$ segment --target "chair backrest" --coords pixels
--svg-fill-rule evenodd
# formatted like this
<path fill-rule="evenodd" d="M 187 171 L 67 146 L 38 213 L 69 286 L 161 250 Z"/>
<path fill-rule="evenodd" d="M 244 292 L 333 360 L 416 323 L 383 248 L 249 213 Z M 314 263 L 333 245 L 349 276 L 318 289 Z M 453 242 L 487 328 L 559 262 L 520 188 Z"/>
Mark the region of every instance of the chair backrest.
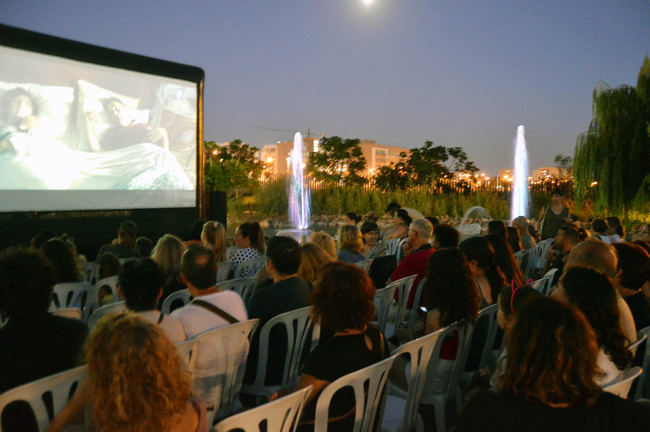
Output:
<path fill-rule="evenodd" d="M 414 334 L 414 329 L 416 321 L 419 315 L 419 310 L 421 302 L 423 289 L 427 279 L 425 276 L 419 283 L 416 288 L 413 298 L 413 300 L 410 311 L 408 312 L 408 316 L 404 318 L 404 323 L 408 330 L 410 334 L 411 339 L 415 337 Z"/>
<path fill-rule="evenodd" d="M 620 377 L 613 382 L 609 384 L 602 387 L 603 390 L 616 395 L 622 398 L 627 398 L 628 394 L 633 383 L 636 378 L 640 376 L 643 372 L 643 368 L 636 366 L 629 368 L 625 369 Z"/>
<path fill-rule="evenodd" d="M 225 281 L 217 284 L 217 289 L 227 290 L 231 290 L 237 292 L 241 297 L 244 302 L 247 306 L 255 291 L 257 284 L 257 279 L 253 277 L 248 278 L 234 279 Z"/>
<path fill-rule="evenodd" d="M 522 260 L 525 250 L 524 251 L 523 249 L 518 251 L 513 254 L 520 268 L 522 268 Z"/>
<path fill-rule="evenodd" d="M 354 264 L 362 269 L 367 273 L 368 273 L 371 265 L 372 265 L 373 259 L 364 259 L 366 260 L 359 261 L 355 263 Z"/>
<path fill-rule="evenodd" d="M 172 312 L 171 308 L 174 303 L 182 304 L 181 306 L 185 305 L 191 301 L 191 294 L 188 289 L 181 289 L 183 290 L 176 291 L 167 296 L 163 302 L 161 307 L 161 311 L 165 314 L 169 314 Z"/>
<path fill-rule="evenodd" d="M 445 340 L 448 336 L 453 337 L 454 332 L 458 332 L 458 346 L 455 359 L 453 362 L 453 368 L 449 377 L 445 385 L 445 390 L 441 393 L 446 395 L 447 400 L 453 400 L 457 390 L 457 385 L 464 370 L 468 355 L 473 328 L 471 324 L 458 321 L 444 328 L 437 341 L 432 354 L 430 363 L 427 371 L 427 375 L 436 374 L 436 364 L 440 357 L 440 351 Z M 421 400 L 426 402 L 429 395 L 426 391 L 422 396 Z M 430 376 L 427 380 L 431 382 L 433 381 Z"/>
<path fill-rule="evenodd" d="M 89 330 L 93 329 L 101 318 L 110 313 L 117 312 L 122 312 L 128 310 L 124 301 L 118 301 L 120 302 L 111 303 L 100 307 L 95 310 L 90 316 L 87 323 Z"/>
<path fill-rule="evenodd" d="M 10 390 L 0 395 L 0 417 L 7 405 L 15 401 L 24 401 L 29 404 L 34 414 L 38 427 L 39 432 L 43 431 L 47 428 L 51 421 L 65 406 L 79 385 L 81 380 L 86 376 L 88 366 L 84 365 L 28 383 Z M 0 423 L 0 432 L 2 432 L 2 426 Z"/>
<path fill-rule="evenodd" d="M 633 399 L 636 400 L 650 397 L 650 380 L 649 376 L 650 366 L 650 327 L 646 327 L 638 331 L 637 336 L 639 340 L 645 337 L 645 343 L 642 344 L 642 352 L 636 353 L 635 360 L 638 359 L 638 363 L 642 368 L 644 372 L 638 381 L 634 392 Z"/>
<path fill-rule="evenodd" d="M 234 275 L 235 279 L 246 278 L 250 278 L 254 276 L 258 271 L 266 265 L 266 257 L 260 257 L 260 258 L 249 260 L 238 264 Z"/>
<path fill-rule="evenodd" d="M 230 261 L 221 261 L 217 263 L 217 283 L 222 282 L 223 282 L 229 279 L 229 276 L 232 269 L 232 262 Z"/>
<path fill-rule="evenodd" d="M 214 419 L 221 419 L 231 414 L 235 403 L 238 399 L 242 384 L 249 347 L 249 336 L 259 322 L 258 318 L 199 333 L 195 338 L 198 342 L 197 352 L 194 371 L 194 393 L 205 401 L 208 411 L 208 424 L 212 424 Z"/>
<path fill-rule="evenodd" d="M 545 266 L 549 250 L 551 245 L 553 244 L 554 240 L 553 238 L 549 238 L 539 242 L 534 248 L 530 248 L 535 250 L 535 256 L 534 269 L 543 269 Z"/>
<path fill-rule="evenodd" d="M 92 286 L 86 282 L 69 282 L 67 283 L 61 283 L 54 285 L 52 294 L 53 298 L 50 308 L 52 310 L 62 308 L 77 307 L 82 308 L 87 304 L 88 304 L 95 299 L 91 299 L 93 292 Z"/>
<path fill-rule="evenodd" d="M 402 325 L 406 311 L 408 299 L 414 282 L 417 276 L 416 275 L 412 275 L 397 280 L 390 283 L 387 287 L 395 286 L 397 294 L 397 309 L 394 317 L 395 331 L 396 332 L 398 326 Z"/>
<path fill-rule="evenodd" d="M 397 238 L 395 238 L 385 241 L 386 248 L 386 252 L 384 252 L 388 255 L 396 255 L 399 249 L 401 239 Z"/>
<path fill-rule="evenodd" d="M 316 405 L 315 423 L 314 432 L 320 432 L 327 431 L 329 408 L 332 397 L 338 390 L 348 386 L 352 387 L 355 398 L 355 418 L 353 432 L 369 432 L 373 430 L 375 422 L 383 396 L 389 372 L 394 360 L 394 355 L 384 360 L 344 376 L 334 381 L 325 387 L 319 395 Z"/>
<path fill-rule="evenodd" d="M 119 275 L 115 275 L 98 280 L 94 285 L 97 290 L 101 287 L 105 285 L 111 289 L 111 293 L 115 301 L 119 300 L 121 299 L 117 290 L 118 281 Z"/>
<path fill-rule="evenodd" d="M 552 282 L 554 277 L 556 273 L 559 269 L 555 268 L 552 268 L 540 279 L 534 282 L 533 287 L 539 292 L 543 295 L 548 296 L 550 293 L 552 286 Z"/>
<path fill-rule="evenodd" d="M 633 356 L 636 356 L 637 350 L 647 339 L 647 335 L 639 333 L 639 334 L 636 341 L 630 344 L 627 348 L 632 352 Z"/>
<path fill-rule="evenodd" d="M 522 253 L 520 264 L 520 268 L 524 274 L 525 278 L 527 279 L 531 277 L 534 271 L 535 267 L 535 260 L 536 248 L 529 248 Z"/>
<path fill-rule="evenodd" d="M 193 377 L 196 363 L 196 355 L 199 343 L 197 339 L 189 339 L 175 344 L 176 349 L 183 360 L 185 367 L 191 374 Z"/>
<path fill-rule="evenodd" d="M 396 348 L 392 353 L 396 358 L 403 355 L 408 356 L 408 361 L 405 373 L 407 384 L 407 393 L 402 425 L 400 431 L 408 431 L 416 429 L 419 402 L 423 391 L 426 378 L 426 374 L 435 345 L 445 329 L 442 329 L 408 342 Z"/>
<path fill-rule="evenodd" d="M 97 276 L 97 272 L 99 267 L 97 263 L 93 262 L 87 262 L 84 271 L 84 280 L 90 284 L 94 284 L 95 280 Z"/>
<path fill-rule="evenodd" d="M 299 376 L 300 361 L 312 327 L 310 346 L 312 350 L 320 338 L 320 327 L 313 324 L 311 315 L 312 305 L 298 309 L 280 314 L 267 321 L 260 330 L 259 339 L 259 355 L 254 383 L 249 386 L 257 389 L 264 387 L 267 369 L 267 359 L 272 348 L 269 339 L 273 328 L 277 325 L 284 326 L 287 338 L 287 350 L 284 357 L 282 376 L 280 387 L 285 388 L 296 384 Z"/>
<path fill-rule="evenodd" d="M 377 325 L 383 333 L 385 330 L 390 308 L 393 303 L 393 299 L 397 286 L 391 283 L 389 286 L 376 290 L 374 299 L 377 321 Z"/>
<path fill-rule="evenodd" d="M 227 432 L 243 430 L 245 432 L 258 432 L 262 430 L 261 424 L 265 424 L 265 431 L 284 432 L 291 432 L 295 431 L 300 420 L 302 411 L 308 397 L 312 390 L 312 386 L 308 386 L 281 398 L 227 418 L 218 423 L 211 432 Z"/>
<path fill-rule="evenodd" d="M 53 315 L 69 318 L 72 318 L 81 320 L 82 318 L 82 312 L 80 308 L 79 308 L 73 307 L 75 308 L 65 308 L 54 310 L 50 312 Z"/>
<path fill-rule="evenodd" d="M 494 346 L 496 336 L 498 328 L 498 322 L 497 318 L 498 306 L 497 304 L 492 304 L 480 310 L 476 326 L 478 326 L 481 321 L 486 320 L 488 324 L 486 337 L 482 347 L 479 365 L 479 369 L 483 369 L 487 367 L 490 360 L 492 350 Z M 472 336 L 474 336 L 475 332 L 472 332 Z"/>

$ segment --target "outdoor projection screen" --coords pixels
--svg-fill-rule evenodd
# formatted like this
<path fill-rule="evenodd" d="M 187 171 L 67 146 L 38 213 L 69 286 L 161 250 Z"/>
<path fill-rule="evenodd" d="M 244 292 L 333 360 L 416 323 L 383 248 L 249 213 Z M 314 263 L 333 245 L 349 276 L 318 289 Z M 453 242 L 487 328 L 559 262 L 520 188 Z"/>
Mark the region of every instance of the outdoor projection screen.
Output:
<path fill-rule="evenodd" d="M 0 25 L 0 212 L 100 210 L 197 207 L 198 195 L 202 96 L 204 73 L 198 68 L 98 47 Z"/>

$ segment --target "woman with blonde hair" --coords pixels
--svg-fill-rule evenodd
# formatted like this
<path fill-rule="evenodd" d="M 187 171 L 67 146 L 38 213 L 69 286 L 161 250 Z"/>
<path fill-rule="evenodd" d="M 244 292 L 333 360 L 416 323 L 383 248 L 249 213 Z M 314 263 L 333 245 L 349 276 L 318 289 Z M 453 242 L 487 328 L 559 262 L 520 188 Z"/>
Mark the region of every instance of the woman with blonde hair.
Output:
<path fill-rule="evenodd" d="M 201 243 L 214 252 L 217 262 L 224 261 L 226 257 L 226 234 L 224 226 L 220 222 L 214 221 L 207 221 L 203 226 L 201 234 Z"/>
<path fill-rule="evenodd" d="M 318 278 L 324 265 L 335 260 L 324 249 L 316 244 L 308 242 L 302 245 L 300 248 L 301 259 L 298 271 L 298 276 L 309 283 L 313 286 L 315 282 Z"/>
<path fill-rule="evenodd" d="M 339 236 L 339 250 L 338 259 L 343 262 L 354 263 L 364 260 L 365 256 L 361 253 L 363 249 L 363 240 L 361 232 L 357 226 L 353 225 L 344 225 L 340 227 Z"/>
<path fill-rule="evenodd" d="M 336 244 L 332 236 L 327 233 L 323 231 L 317 231 L 312 233 L 310 237 L 309 242 L 319 246 L 329 255 L 334 259 L 337 259 L 338 255 L 337 251 Z"/>
<path fill-rule="evenodd" d="M 133 313 L 110 314 L 100 321 L 91 335 L 87 346 L 88 374 L 87 379 L 66 407 L 53 421 L 48 431 L 58 431 L 72 422 L 77 414 L 83 414 L 87 405 L 92 408 L 91 430 L 98 432 L 110 431 L 139 432 L 177 432 L 186 431 L 207 432 L 208 426 L 203 403 L 192 398 L 191 376 L 185 368 L 176 348 L 166 336 L 160 327 Z"/>
<path fill-rule="evenodd" d="M 181 258 L 186 248 L 182 240 L 173 234 L 164 234 L 158 241 L 153 249 L 151 258 L 158 266 L 163 276 L 163 294 L 160 302 L 162 303 L 167 296 L 173 292 L 186 288 L 180 278 L 180 266 Z"/>

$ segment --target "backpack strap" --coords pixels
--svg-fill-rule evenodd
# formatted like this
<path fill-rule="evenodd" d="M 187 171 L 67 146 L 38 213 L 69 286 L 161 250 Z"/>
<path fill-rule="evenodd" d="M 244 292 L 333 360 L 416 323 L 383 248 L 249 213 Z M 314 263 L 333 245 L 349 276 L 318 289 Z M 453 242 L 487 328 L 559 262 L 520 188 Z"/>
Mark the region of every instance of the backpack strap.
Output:
<path fill-rule="evenodd" d="M 194 299 L 191 303 L 204 308 L 210 311 L 219 316 L 231 324 L 239 322 L 240 321 L 220 308 L 213 304 L 200 299 Z"/>

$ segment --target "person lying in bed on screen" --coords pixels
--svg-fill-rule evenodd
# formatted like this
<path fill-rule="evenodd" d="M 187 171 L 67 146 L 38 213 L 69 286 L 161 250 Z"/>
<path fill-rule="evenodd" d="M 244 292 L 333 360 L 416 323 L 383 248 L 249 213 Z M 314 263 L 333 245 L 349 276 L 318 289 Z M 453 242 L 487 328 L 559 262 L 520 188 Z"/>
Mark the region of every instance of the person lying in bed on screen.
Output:
<path fill-rule="evenodd" d="M 0 154 L 5 153 L 25 153 L 25 143 L 20 138 L 31 131 L 36 125 L 38 112 L 37 105 L 32 97 L 26 90 L 21 87 L 17 87 L 10 90 L 5 93 L 0 104 Z"/>
<path fill-rule="evenodd" d="M 103 100 L 103 106 L 113 126 L 107 129 L 100 140 L 101 150 L 112 150 L 146 142 L 157 144 L 168 150 L 169 148 L 169 143 L 167 131 L 163 128 L 154 128 L 144 123 L 139 123 L 134 120 L 128 114 L 128 109 L 121 100 L 115 97 L 110 97 Z"/>

